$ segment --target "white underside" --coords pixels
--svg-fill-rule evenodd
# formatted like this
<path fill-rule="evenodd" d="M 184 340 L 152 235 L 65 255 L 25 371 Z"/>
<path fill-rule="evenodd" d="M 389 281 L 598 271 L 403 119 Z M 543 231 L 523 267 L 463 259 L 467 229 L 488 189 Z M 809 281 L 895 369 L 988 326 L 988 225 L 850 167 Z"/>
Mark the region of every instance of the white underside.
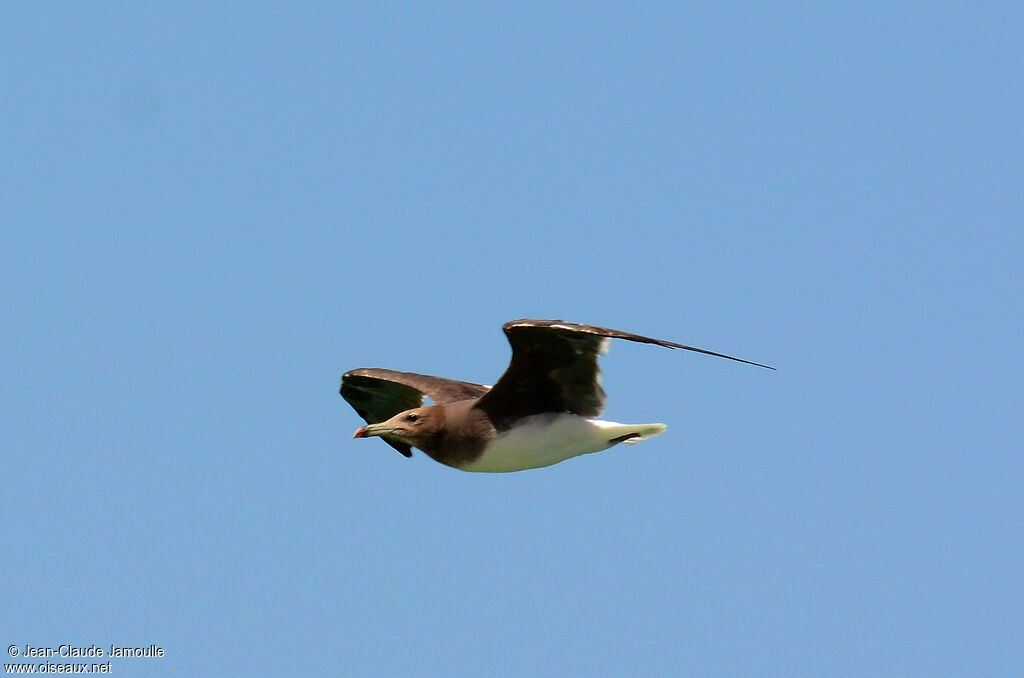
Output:
<path fill-rule="evenodd" d="M 651 424 L 629 425 L 593 419 L 588 419 L 570 414 L 545 414 L 528 417 L 513 429 L 499 435 L 488 444 L 480 458 L 470 463 L 459 466 L 462 470 L 477 472 L 510 472 L 548 466 L 576 456 L 601 451 L 618 443 L 611 441 L 627 436 L 634 436 L 620 442 L 633 444 L 666 431 L 666 426 L 658 423 Z"/>

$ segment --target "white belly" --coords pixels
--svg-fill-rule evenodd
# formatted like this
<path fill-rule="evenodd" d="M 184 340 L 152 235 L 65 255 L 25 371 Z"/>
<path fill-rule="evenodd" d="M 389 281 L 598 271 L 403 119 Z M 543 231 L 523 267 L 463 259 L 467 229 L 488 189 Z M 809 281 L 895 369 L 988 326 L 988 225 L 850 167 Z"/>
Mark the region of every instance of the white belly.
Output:
<path fill-rule="evenodd" d="M 648 437 L 662 433 L 666 427 L 661 424 L 627 425 L 561 413 L 536 415 L 527 418 L 514 428 L 499 435 L 488 444 L 480 458 L 459 467 L 463 470 L 477 472 L 507 472 L 524 470 L 552 465 L 573 457 L 604 450 L 620 442 L 637 443 Z M 627 436 L 633 436 L 626 440 L 621 439 Z"/>

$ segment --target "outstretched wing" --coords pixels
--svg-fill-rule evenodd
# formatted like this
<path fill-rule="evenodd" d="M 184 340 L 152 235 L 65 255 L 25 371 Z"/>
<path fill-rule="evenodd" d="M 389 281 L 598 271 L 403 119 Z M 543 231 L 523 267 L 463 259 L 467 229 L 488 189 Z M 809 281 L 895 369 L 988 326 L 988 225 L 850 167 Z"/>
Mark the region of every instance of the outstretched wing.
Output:
<path fill-rule="evenodd" d="M 587 417 L 598 416 L 604 409 L 607 397 L 601 387 L 597 358 L 606 351 L 608 341 L 613 338 L 693 351 L 762 367 L 768 366 L 699 348 L 612 329 L 553 320 L 522 319 L 505 323 L 503 329 L 512 347 L 512 358 L 507 370 L 493 387 L 480 401 L 478 407 L 484 410 L 499 429 L 506 429 L 521 417 L 552 411 L 568 412 Z"/>
<path fill-rule="evenodd" d="M 378 368 L 360 368 L 344 373 L 339 393 L 367 423 L 376 423 L 384 421 L 405 410 L 422 407 L 425 396 L 431 398 L 435 404 L 443 404 L 480 397 L 488 391 L 487 386 L 437 377 Z M 411 448 L 408 444 L 385 439 L 387 443 L 407 457 L 412 456 Z"/>

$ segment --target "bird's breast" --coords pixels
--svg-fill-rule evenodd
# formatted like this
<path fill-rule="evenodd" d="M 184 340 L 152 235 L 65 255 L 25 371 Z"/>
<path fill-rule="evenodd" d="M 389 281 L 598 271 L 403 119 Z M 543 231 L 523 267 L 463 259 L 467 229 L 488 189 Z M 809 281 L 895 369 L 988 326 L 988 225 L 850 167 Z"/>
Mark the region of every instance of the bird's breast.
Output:
<path fill-rule="evenodd" d="M 485 445 L 481 454 L 477 458 L 457 465 L 461 470 L 479 472 L 511 472 L 548 466 L 579 455 L 600 451 L 611 447 L 614 443 L 609 440 L 608 429 L 609 422 L 594 420 L 567 413 L 548 413 L 525 417 L 510 429 L 497 435 Z"/>

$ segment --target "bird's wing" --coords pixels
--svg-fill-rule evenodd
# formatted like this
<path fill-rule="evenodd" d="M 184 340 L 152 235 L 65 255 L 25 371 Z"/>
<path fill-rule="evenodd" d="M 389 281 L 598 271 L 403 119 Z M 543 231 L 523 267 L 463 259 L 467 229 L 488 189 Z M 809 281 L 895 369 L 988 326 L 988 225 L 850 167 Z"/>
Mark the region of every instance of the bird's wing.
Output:
<path fill-rule="evenodd" d="M 604 409 L 606 396 L 600 384 L 597 358 L 606 351 L 608 340 L 614 338 L 694 351 L 762 367 L 768 366 L 699 348 L 613 329 L 554 320 L 521 319 L 505 323 L 503 329 L 512 347 L 512 357 L 508 368 L 491 390 L 480 400 L 478 407 L 484 410 L 499 429 L 506 429 L 519 418 L 550 411 L 568 412 L 587 417 L 598 416 Z"/>
<path fill-rule="evenodd" d="M 435 404 L 443 404 L 480 397 L 489 390 L 486 386 L 438 377 L 378 368 L 360 368 L 344 373 L 339 393 L 367 423 L 376 423 L 384 421 L 405 410 L 422 407 L 425 396 L 431 398 Z M 386 442 L 407 457 L 412 456 L 411 447 L 407 444 L 385 438 Z"/>

